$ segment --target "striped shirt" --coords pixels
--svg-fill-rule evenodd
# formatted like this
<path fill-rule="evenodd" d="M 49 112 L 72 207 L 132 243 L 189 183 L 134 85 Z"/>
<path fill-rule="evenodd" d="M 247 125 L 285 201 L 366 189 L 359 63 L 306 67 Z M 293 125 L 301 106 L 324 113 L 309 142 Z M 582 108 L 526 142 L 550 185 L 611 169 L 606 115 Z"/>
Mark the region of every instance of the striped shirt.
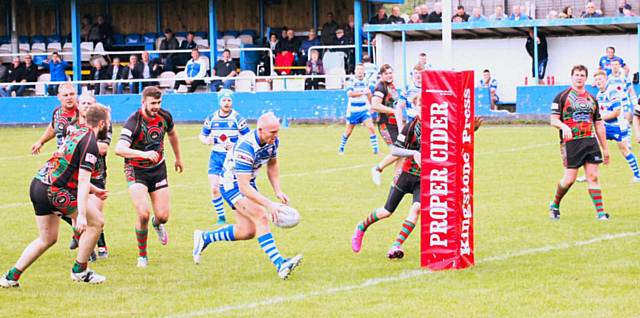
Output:
<path fill-rule="evenodd" d="M 605 126 L 617 126 L 625 129 L 628 125 L 622 106 L 620 97 L 618 91 L 614 88 L 610 86 L 607 86 L 604 91 L 598 91 L 597 96 L 596 96 L 600 110 L 601 116 L 604 117 L 610 113 L 615 111 L 616 109 L 620 109 L 620 115 L 616 118 L 605 121 Z"/>
<path fill-rule="evenodd" d="M 610 87 L 618 92 L 622 106 L 628 106 L 632 104 L 629 94 L 629 91 L 632 85 L 631 81 L 621 72 L 617 76 L 612 73 L 608 76 L 607 87 L 608 88 Z"/>
<path fill-rule="evenodd" d="M 347 113 L 356 113 L 370 110 L 370 104 L 368 99 L 368 95 L 371 91 L 373 85 L 365 79 L 360 80 L 355 78 L 348 81 L 346 87 L 346 92 L 362 92 L 363 95 L 356 97 L 348 97 L 348 104 Z"/>
<path fill-rule="evenodd" d="M 241 135 L 245 135 L 250 132 L 250 130 L 245 119 L 234 110 L 232 110 L 230 114 L 223 116 L 219 110 L 209 115 L 205 120 L 202 128 L 201 135 L 205 137 L 213 140 L 212 152 L 227 152 L 227 146 L 235 144 Z"/>
<path fill-rule="evenodd" d="M 259 169 L 270 160 L 277 157 L 277 151 L 279 144 L 279 139 L 275 140 L 274 144 L 260 144 L 257 130 L 251 131 L 251 133 L 241 136 L 231 152 L 227 153 L 223 167 L 222 181 L 222 185 L 226 187 L 233 187 L 237 182 L 237 174 L 250 174 L 252 178 L 252 182 L 254 182 Z"/>
<path fill-rule="evenodd" d="M 408 88 L 402 91 L 400 95 L 400 100 L 405 102 L 405 106 L 407 118 L 407 122 L 411 122 L 417 115 L 419 108 L 412 103 L 416 95 L 421 94 L 421 86 L 416 85 L 414 81 L 411 81 L 408 86 Z"/>

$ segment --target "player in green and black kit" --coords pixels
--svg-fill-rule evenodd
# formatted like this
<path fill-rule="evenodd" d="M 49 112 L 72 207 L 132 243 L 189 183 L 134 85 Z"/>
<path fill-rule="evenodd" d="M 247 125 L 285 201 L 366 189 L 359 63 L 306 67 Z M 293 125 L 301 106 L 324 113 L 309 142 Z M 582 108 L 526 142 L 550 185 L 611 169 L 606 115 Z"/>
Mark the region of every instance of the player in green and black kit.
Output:
<path fill-rule="evenodd" d="M 588 191 L 596 210 L 598 220 L 608 220 L 609 216 L 604 209 L 601 189 L 598 179 L 598 167 L 599 163 L 609 164 L 609 154 L 604 124 L 600 116 L 598 103 L 596 98 L 585 90 L 585 84 L 588 74 L 587 68 L 582 65 L 575 65 L 571 71 L 572 83 L 571 87 L 558 94 L 552 103 L 550 121 L 552 126 L 560 130 L 561 153 L 564 167 L 564 175 L 557 186 L 554 199 L 551 201 L 549 209 L 551 218 L 555 220 L 560 218 L 559 206 L 562 199 L 576 180 L 578 169 L 583 165 L 588 184 Z"/>
<path fill-rule="evenodd" d="M 91 174 L 94 170 L 98 159 L 98 148 L 96 140 L 97 135 L 102 136 L 106 133 L 109 123 L 107 110 L 100 107 L 91 107 L 87 112 L 87 124 L 66 136 L 63 143 L 31 182 L 30 191 L 30 197 L 35 211 L 37 224 L 40 232 L 38 238 L 29 244 L 13 267 L 4 275 L 0 279 L 0 287 L 19 287 L 18 280 L 23 272 L 57 241 L 59 227 L 59 215 L 64 215 L 72 218 L 78 231 L 82 234 L 80 239 L 77 257 L 71 271 L 71 280 L 93 284 L 105 282 L 106 278 L 88 269 L 88 259 L 95 245 L 103 226 L 103 219 L 101 213 L 88 197 L 92 194 L 103 199 L 108 195 L 107 191 L 100 189 L 90 184 Z"/>

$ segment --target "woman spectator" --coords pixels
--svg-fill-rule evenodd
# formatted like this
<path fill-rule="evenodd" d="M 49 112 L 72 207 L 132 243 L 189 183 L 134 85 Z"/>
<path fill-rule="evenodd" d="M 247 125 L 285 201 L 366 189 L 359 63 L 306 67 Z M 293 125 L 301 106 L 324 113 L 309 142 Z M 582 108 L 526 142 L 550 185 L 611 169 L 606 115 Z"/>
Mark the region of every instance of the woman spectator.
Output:
<path fill-rule="evenodd" d="M 270 50 L 275 54 L 277 46 L 279 41 L 277 35 L 272 33 L 270 36 L 269 45 Z"/>
<path fill-rule="evenodd" d="M 572 12 L 573 14 L 573 10 L 571 6 L 566 6 L 563 10 L 561 15 L 561 18 L 569 19 L 573 19 L 574 18 Z"/>
<path fill-rule="evenodd" d="M 321 76 L 326 74 L 325 73 L 323 65 L 322 60 L 319 59 L 319 52 L 315 49 L 311 51 L 310 58 L 307 62 L 306 67 L 306 71 L 307 75 L 317 75 Z M 313 77 L 315 78 L 310 78 L 306 79 L 305 84 L 305 90 L 315 89 L 315 90 L 319 89 L 320 83 L 322 82 L 322 78 L 317 78 Z"/>
<path fill-rule="evenodd" d="M 421 19 L 420 21 L 420 16 L 417 14 L 415 13 L 411 15 L 408 23 L 410 24 L 417 23 L 422 23 Z"/>

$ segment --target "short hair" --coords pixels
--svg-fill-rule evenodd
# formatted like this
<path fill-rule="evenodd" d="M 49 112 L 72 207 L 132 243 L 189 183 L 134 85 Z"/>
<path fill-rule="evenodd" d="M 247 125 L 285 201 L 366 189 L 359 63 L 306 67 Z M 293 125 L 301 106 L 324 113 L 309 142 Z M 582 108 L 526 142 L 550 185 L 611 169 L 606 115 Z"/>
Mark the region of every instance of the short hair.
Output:
<path fill-rule="evenodd" d="M 579 71 L 583 71 L 587 74 L 584 75 L 588 76 L 588 70 L 586 66 L 580 64 L 572 67 L 571 71 L 571 75 L 573 76 L 575 72 Z"/>
<path fill-rule="evenodd" d="M 459 5 L 458 4 L 457 9 L 464 9 L 464 6 L 463 5 Z"/>
<path fill-rule="evenodd" d="M 162 97 L 162 92 L 158 87 L 154 86 L 148 86 L 143 90 L 142 94 L 142 98 L 143 100 L 147 98 L 147 97 L 151 97 L 155 99 L 158 99 Z"/>
<path fill-rule="evenodd" d="M 355 65 L 356 69 L 358 67 L 364 67 L 364 64 L 360 63 L 359 63 Z"/>
<path fill-rule="evenodd" d="M 490 73 L 490 70 L 489 69 L 485 69 L 484 68 L 483 73 Z"/>
<path fill-rule="evenodd" d="M 194 49 L 193 47 L 191 51 L 194 52 L 198 52 L 199 54 L 199 49 L 196 47 L 194 47 Z"/>
<path fill-rule="evenodd" d="M 60 84 L 58 88 L 58 91 L 59 93 L 62 88 L 67 88 L 73 90 L 75 93 L 76 91 L 75 85 L 70 82 L 65 82 L 61 84 Z"/>
<path fill-rule="evenodd" d="M 188 31 L 187 35 L 194 35 L 195 37 L 195 33 L 192 31 Z"/>
<path fill-rule="evenodd" d="M 371 62 L 371 58 L 368 54 L 364 54 L 366 55 L 363 55 L 362 60 L 363 63 L 369 63 Z"/>
<path fill-rule="evenodd" d="M 605 71 L 603 70 L 599 70 L 595 72 L 593 76 L 594 78 L 598 76 L 603 76 L 607 77 L 607 75 Z"/>
<path fill-rule="evenodd" d="M 622 65 L 621 61 L 618 59 L 614 59 L 610 61 L 610 63 L 614 63 L 615 62 L 621 65 Z"/>
<path fill-rule="evenodd" d="M 166 28 L 164 31 L 164 33 L 171 34 L 173 34 L 173 32 L 171 28 Z"/>
<path fill-rule="evenodd" d="M 93 127 L 97 127 L 100 121 L 106 121 L 109 115 L 108 116 L 108 111 L 105 107 L 97 105 L 94 104 L 89 107 L 86 114 L 86 122 L 89 126 Z"/>
<path fill-rule="evenodd" d="M 223 51 L 223 53 L 228 52 L 230 55 L 231 53 L 232 52 L 228 49 L 226 47 Z"/>
<path fill-rule="evenodd" d="M 610 49 L 615 53 L 615 47 L 611 46 L 609 46 L 606 48 L 607 50 Z"/>
<path fill-rule="evenodd" d="M 96 98 L 93 94 L 89 93 L 85 93 L 81 95 L 78 98 L 79 101 L 83 99 L 91 99 L 94 103 L 96 102 Z"/>
<path fill-rule="evenodd" d="M 419 57 L 427 57 L 427 54 L 425 52 L 421 52 L 419 55 Z"/>
<path fill-rule="evenodd" d="M 388 64 L 385 64 L 380 67 L 379 74 L 382 74 L 386 72 L 388 70 L 393 68 Z"/>
<path fill-rule="evenodd" d="M 58 51 L 54 51 L 52 54 L 52 56 L 59 56 L 59 55 Z"/>

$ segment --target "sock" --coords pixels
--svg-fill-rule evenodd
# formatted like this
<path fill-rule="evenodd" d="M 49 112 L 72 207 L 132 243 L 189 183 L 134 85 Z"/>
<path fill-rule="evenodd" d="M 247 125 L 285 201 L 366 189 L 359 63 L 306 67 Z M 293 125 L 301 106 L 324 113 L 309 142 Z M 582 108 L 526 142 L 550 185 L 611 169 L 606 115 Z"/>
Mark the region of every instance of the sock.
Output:
<path fill-rule="evenodd" d="M 235 241 L 234 229 L 234 225 L 227 225 L 217 230 L 203 233 L 203 238 L 205 245 L 207 245 L 213 242 L 220 241 Z"/>
<path fill-rule="evenodd" d="M 370 214 L 365 220 L 358 225 L 358 226 L 362 232 L 366 231 L 368 227 L 379 220 L 376 213 L 378 211 L 376 210 Z"/>
<path fill-rule="evenodd" d="M 275 244 L 275 241 L 271 233 L 266 233 L 258 238 L 258 242 L 263 251 L 268 255 L 270 259 L 277 269 L 280 269 L 280 265 L 282 264 L 284 260 L 280 254 Z"/>
<path fill-rule="evenodd" d="M 223 219 L 225 218 L 225 214 L 223 200 L 221 196 L 220 196 L 216 198 L 215 198 L 211 201 L 214 206 L 218 219 L 222 218 Z"/>
<path fill-rule="evenodd" d="M 148 230 L 141 230 L 135 229 L 138 247 L 140 257 L 147 257 L 147 238 Z"/>
<path fill-rule="evenodd" d="M 593 203 L 598 214 L 606 212 L 604 210 L 604 208 L 602 196 L 601 189 L 595 189 L 589 188 L 588 191 L 591 197 Z"/>
<path fill-rule="evenodd" d="M 339 148 L 339 152 L 344 152 L 345 146 L 349 137 L 344 134 L 342 136 L 341 143 Z"/>
<path fill-rule="evenodd" d="M 379 144 L 378 146 L 377 136 L 374 134 L 369 137 L 370 142 L 374 153 L 378 153 L 379 151 Z"/>
<path fill-rule="evenodd" d="M 640 172 L 637 161 L 636 156 L 632 153 L 631 153 L 624 159 L 626 159 L 633 173 L 634 177 L 640 177 Z"/>
<path fill-rule="evenodd" d="M 22 271 L 21 271 L 15 267 L 13 267 L 7 272 L 6 277 L 7 280 L 17 281 L 20 277 L 22 273 Z"/>
<path fill-rule="evenodd" d="M 415 224 L 410 221 L 406 220 L 402 223 L 402 227 L 394 243 L 393 242 L 393 246 L 401 246 L 409 236 L 415 227 Z"/>
<path fill-rule="evenodd" d="M 101 232 L 100 236 L 97 242 L 97 246 L 106 248 L 106 242 L 104 234 L 104 232 Z"/>
<path fill-rule="evenodd" d="M 88 264 L 87 262 L 81 263 L 76 260 L 72 268 L 72 272 L 75 273 L 79 273 L 84 272 L 87 268 Z"/>
<path fill-rule="evenodd" d="M 557 186 L 556 192 L 553 200 L 551 204 L 553 208 L 559 208 L 560 203 L 562 199 L 568 191 L 569 190 L 571 186 L 567 187 L 565 187 L 559 182 Z"/>
<path fill-rule="evenodd" d="M 77 241 L 78 243 L 81 235 L 74 226 L 73 228 L 72 226 L 73 232 L 73 239 Z"/>

